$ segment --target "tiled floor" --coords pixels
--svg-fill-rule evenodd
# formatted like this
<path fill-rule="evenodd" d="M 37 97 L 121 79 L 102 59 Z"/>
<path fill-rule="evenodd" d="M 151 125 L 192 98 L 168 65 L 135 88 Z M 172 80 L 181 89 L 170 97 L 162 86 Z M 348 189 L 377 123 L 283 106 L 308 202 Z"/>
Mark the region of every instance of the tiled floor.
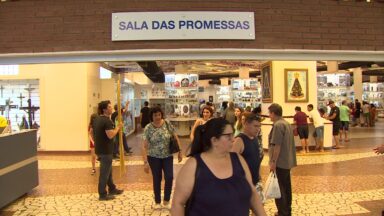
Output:
<path fill-rule="evenodd" d="M 292 170 L 293 193 L 293 215 L 381 215 L 384 208 L 384 155 L 377 156 L 372 151 L 373 147 L 384 143 L 384 124 L 382 119 L 376 128 L 352 128 L 351 142 L 343 143 L 343 148 L 322 153 L 312 153 L 298 156 L 298 166 Z M 90 164 L 88 155 L 84 153 L 61 154 L 39 153 L 39 175 L 40 185 L 28 194 L 0 211 L 0 215 L 155 215 L 169 215 L 169 211 L 165 209 L 157 210 L 152 210 L 153 202 L 151 175 L 143 172 L 140 151 L 140 135 L 134 135 L 128 140 L 133 149 L 135 154 L 126 158 L 126 172 L 120 175 L 119 168 L 119 162 L 114 162 L 113 176 L 118 186 L 125 189 L 124 193 L 113 201 L 103 202 L 98 201 L 97 190 L 97 176 L 90 175 Z M 276 211 L 273 201 L 269 200 L 264 206 L 270 216 Z M 264 179 L 268 173 L 267 160 L 267 155 L 263 162 L 261 171 Z M 175 163 L 175 176 L 185 160 L 181 164 Z"/>

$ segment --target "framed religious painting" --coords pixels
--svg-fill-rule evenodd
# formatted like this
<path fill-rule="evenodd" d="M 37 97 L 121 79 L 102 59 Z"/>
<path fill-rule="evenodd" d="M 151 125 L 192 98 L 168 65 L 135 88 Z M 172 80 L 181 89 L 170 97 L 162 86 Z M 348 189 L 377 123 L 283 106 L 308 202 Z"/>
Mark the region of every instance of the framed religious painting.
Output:
<path fill-rule="evenodd" d="M 261 68 L 262 86 L 262 102 L 267 103 L 272 103 L 273 101 L 273 95 L 272 76 L 272 62 L 268 62 L 264 64 L 263 64 Z"/>
<path fill-rule="evenodd" d="M 308 102 L 308 70 L 306 69 L 285 69 L 285 102 Z"/>

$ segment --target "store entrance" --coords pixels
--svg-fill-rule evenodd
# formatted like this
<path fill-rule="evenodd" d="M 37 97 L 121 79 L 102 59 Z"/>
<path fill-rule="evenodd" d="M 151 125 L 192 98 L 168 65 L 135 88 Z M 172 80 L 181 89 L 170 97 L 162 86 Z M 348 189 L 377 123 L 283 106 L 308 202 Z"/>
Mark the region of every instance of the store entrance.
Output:
<path fill-rule="evenodd" d="M 19 65 L 19 74 L 12 74 L 2 73 L 1 85 L 8 90 L 3 89 L 3 115 L 10 120 L 12 130 L 16 131 L 28 124 L 39 127 L 42 135 L 40 150 L 55 151 L 85 151 L 89 150 L 87 131 L 87 127 L 90 115 L 95 112 L 98 101 L 107 99 L 116 104 L 116 73 L 123 73 L 122 86 L 122 103 L 128 100 L 134 101 L 128 106 L 131 114 L 127 122 L 129 135 L 139 128 L 140 111 L 145 101 L 149 102 L 151 106 L 159 106 L 164 109 L 167 117 L 173 120 L 180 129 L 180 135 L 189 135 L 191 127 L 195 120 L 200 117 L 202 104 L 211 103 L 215 110 L 215 116 L 221 116 L 224 110 L 223 102 L 234 102 L 235 107 L 240 107 L 244 109 L 253 109 L 274 102 L 276 98 L 283 97 L 284 89 L 284 83 L 277 84 L 280 89 L 273 92 L 273 99 L 269 100 L 262 95 L 267 93 L 266 89 L 271 88 L 268 83 L 263 81 L 271 78 L 270 83 L 276 85 L 277 79 L 263 75 L 262 71 L 279 70 L 278 77 L 284 79 L 284 68 L 298 69 L 296 65 L 283 65 L 290 61 L 283 62 L 279 68 L 268 68 L 269 62 L 275 61 L 259 60 L 198 60 L 152 61 L 114 61 L 91 63 L 63 63 L 51 64 Z M 313 61 L 314 69 L 307 74 L 316 77 L 316 81 L 308 85 L 309 94 L 316 94 L 315 99 L 311 102 L 319 108 L 327 109 L 326 103 L 332 99 L 339 106 L 344 99 L 351 103 L 356 99 L 375 105 L 377 112 L 376 118 L 384 116 L 383 107 L 383 62 L 361 61 L 332 61 Z M 290 103 L 286 109 L 293 113 L 295 103 Z M 303 109 L 308 102 L 299 102 Z M 73 125 L 71 119 L 76 119 L 77 123 Z M 331 67 L 335 62 L 338 67 Z M 105 71 L 110 74 L 105 77 Z M 29 106 L 28 98 L 32 102 Z M 12 103 L 7 106 L 7 101 Z M 266 114 L 264 108 L 262 114 Z M 26 121 L 22 120 L 24 115 Z M 8 96 L 9 91 L 12 97 Z"/>

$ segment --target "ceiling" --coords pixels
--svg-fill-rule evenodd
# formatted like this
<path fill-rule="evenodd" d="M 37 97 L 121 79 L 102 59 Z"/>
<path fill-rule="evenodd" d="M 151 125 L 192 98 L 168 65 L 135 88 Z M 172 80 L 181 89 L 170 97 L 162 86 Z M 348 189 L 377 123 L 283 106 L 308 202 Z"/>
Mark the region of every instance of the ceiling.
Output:
<path fill-rule="evenodd" d="M 262 65 L 268 61 L 242 61 L 222 60 L 220 61 L 156 61 L 134 62 L 106 62 L 102 65 L 110 70 L 117 73 L 142 72 L 146 74 L 149 79 L 156 83 L 160 83 L 164 82 L 164 73 L 171 73 L 176 71 L 179 73 L 195 73 L 199 74 L 199 80 L 215 79 L 219 79 L 223 77 L 238 77 L 241 69 L 249 70 L 250 77 L 255 77 L 259 75 Z M 351 72 L 351 69 L 361 67 L 364 75 L 375 76 L 384 76 L 384 62 L 349 61 L 338 61 L 338 70 L 344 72 Z M 317 61 L 317 72 L 327 72 L 327 61 Z"/>

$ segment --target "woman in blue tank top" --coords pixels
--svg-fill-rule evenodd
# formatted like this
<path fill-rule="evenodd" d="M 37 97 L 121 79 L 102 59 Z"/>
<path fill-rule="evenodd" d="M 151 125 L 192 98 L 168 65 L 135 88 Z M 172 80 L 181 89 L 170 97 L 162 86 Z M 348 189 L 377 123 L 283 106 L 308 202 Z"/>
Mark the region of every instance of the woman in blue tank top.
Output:
<path fill-rule="evenodd" d="M 194 140 L 192 144 L 190 156 L 193 156 L 186 163 L 180 171 L 177 178 L 175 192 L 173 197 L 171 213 L 174 216 L 180 216 L 184 215 L 193 216 L 213 216 L 217 215 L 224 216 L 248 216 L 250 208 L 256 215 L 266 215 L 265 211 L 257 194 L 255 189 L 252 185 L 252 178 L 248 167 L 245 161 L 239 154 L 230 152 L 233 144 L 233 129 L 229 122 L 220 118 L 210 120 L 204 125 L 198 126 L 195 131 Z"/>

